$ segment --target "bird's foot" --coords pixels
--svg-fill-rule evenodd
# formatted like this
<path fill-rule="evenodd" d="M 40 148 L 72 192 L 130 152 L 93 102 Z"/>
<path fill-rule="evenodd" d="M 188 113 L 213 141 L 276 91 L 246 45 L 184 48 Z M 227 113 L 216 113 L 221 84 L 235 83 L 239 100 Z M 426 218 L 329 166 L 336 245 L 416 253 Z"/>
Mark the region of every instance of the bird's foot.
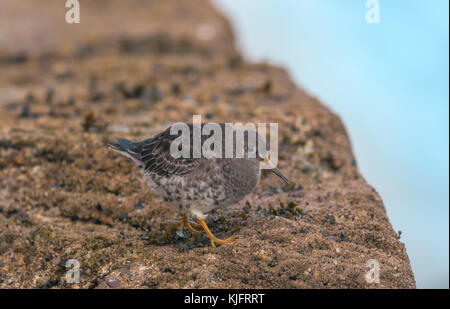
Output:
<path fill-rule="evenodd" d="M 185 214 L 180 218 L 178 219 L 180 223 L 179 231 L 182 232 L 182 231 L 185 226 L 191 234 L 194 235 L 200 234 L 203 233 L 195 228 L 200 228 L 202 227 L 198 224 L 194 222 L 189 221 L 188 215 L 186 214 Z"/>
<path fill-rule="evenodd" d="M 223 245 L 231 243 L 235 241 L 236 240 L 235 236 L 232 236 L 228 238 L 223 240 L 218 238 L 212 234 L 212 233 L 209 229 L 204 219 L 200 218 L 198 218 L 199 225 L 204 229 L 210 239 L 211 246 L 214 248 L 216 243 L 220 245 Z"/>
<path fill-rule="evenodd" d="M 208 235 L 210 239 L 211 246 L 214 248 L 216 243 L 220 245 L 223 245 L 231 243 L 235 241 L 236 239 L 236 237 L 234 236 L 232 236 L 223 240 L 218 238 L 213 235 L 212 236 L 212 237 Z"/>

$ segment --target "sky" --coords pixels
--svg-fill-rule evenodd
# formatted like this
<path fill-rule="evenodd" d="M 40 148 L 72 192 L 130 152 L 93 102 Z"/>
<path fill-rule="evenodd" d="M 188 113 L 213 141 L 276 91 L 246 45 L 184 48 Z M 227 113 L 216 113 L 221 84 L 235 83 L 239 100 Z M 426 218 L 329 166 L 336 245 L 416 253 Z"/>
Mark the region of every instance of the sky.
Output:
<path fill-rule="evenodd" d="M 248 60 L 265 61 L 286 67 L 299 86 L 317 98 L 340 116 L 349 134 L 359 167 L 366 179 L 381 194 L 394 229 L 403 231 L 401 239 L 406 245 L 418 288 L 449 288 L 449 29 L 449 0 L 422 1 L 418 0 L 374 1 L 379 3 L 379 23 L 367 23 L 366 15 L 370 8 L 365 8 L 366 0 L 348 0 L 344 1 L 326 0 L 214 0 L 215 4 L 231 19 L 239 47 Z"/>

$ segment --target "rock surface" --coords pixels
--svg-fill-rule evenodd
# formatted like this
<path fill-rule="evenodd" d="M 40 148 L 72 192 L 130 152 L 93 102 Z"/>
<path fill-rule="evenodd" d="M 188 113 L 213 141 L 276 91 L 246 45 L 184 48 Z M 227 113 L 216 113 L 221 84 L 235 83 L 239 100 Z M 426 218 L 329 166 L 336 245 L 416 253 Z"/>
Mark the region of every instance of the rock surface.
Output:
<path fill-rule="evenodd" d="M 245 62 L 236 50 L 230 25 L 210 4 L 204 0 L 177 1 L 81 1 L 81 23 L 69 25 L 63 20 L 67 9 L 58 1 L 26 1 L 2 0 L 0 7 L 0 288 L 382 288 L 415 288 L 415 282 L 405 247 L 389 223 L 381 198 L 359 173 L 347 134 L 339 118 L 295 85 L 283 69 L 266 64 Z M 286 187 L 275 175 L 264 174 L 257 190 L 241 203 L 208 215 L 208 223 L 218 237 L 239 236 L 234 244 L 211 248 L 205 235 L 193 238 L 176 233 L 177 214 L 149 190 L 134 164 L 108 150 L 105 142 L 121 137 L 137 140 L 151 136 L 177 121 L 192 121 L 192 114 L 201 114 L 204 120 L 218 122 L 279 122 L 280 150 L 279 168 L 297 185 Z M 380 269 L 380 283 L 370 284 L 365 280 L 369 259 L 377 259 Z M 68 283 L 66 276 L 76 260 L 81 270 L 79 283 Z"/>

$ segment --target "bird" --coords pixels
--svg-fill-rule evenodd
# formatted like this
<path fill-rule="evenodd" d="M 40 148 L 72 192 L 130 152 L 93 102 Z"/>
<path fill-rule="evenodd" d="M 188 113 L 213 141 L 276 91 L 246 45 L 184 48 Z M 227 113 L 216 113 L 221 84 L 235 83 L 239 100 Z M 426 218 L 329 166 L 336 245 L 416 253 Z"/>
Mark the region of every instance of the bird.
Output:
<path fill-rule="evenodd" d="M 257 144 L 250 143 L 248 137 L 251 132 L 245 129 L 244 156 L 238 157 L 237 152 L 236 141 L 233 139 L 233 154 L 230 158 L 225 156 L 225 123 L 219 123 L 222 133 L 222 156 L 218 155 L 211 157 L 203 156 L 194 158 L 193 141 L 193 124 L 186 124 L 189 129 L 189 155 L 184 157 L 175 157 L 171 152 L 171 145 L 181 136 L 182 132 L 175 134 L 172 129 L 173 125 L 155 136 L 136 142 L 125 139 L 119 139 L 114 142 L 108 142 L 109 148 L 131 159 L 139 168 L 149 187 L 169 205 L 181 214 L 179 228 L 181 232 L 185 226 L 192 235 L 201 234 L 203 229 L 209 238 L 212 247 L 228 244 L 236 240 L 235 235 L 225 239 L 220 239 L 213 235 L 205 221 L 207 214 L 214 209 L 230 206 L 237 203 L 254 190 L 260 179 L 261 173 L 260 162 L 270 163 L 270 156 L 262 155 L 257 147 L 258 143 L 265 143 L 257 133 Z M 287 177 L 276 167 L 270 165 L 270 170 L 288 184 L 291 184 Z M 214 132 L 208 134 L 201 134 L 202 145 Z M 190 221 L 190 217 L 194 217 L 198 223 Z M 204 128 L 205 123 L 202 123 L 200 128 Z"/>

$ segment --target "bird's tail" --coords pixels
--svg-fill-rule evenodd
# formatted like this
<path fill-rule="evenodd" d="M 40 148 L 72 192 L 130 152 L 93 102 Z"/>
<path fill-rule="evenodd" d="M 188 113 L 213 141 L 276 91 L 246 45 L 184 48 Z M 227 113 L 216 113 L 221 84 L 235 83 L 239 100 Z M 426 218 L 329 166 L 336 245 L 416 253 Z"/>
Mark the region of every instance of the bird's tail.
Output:
<path fill-rule="evenodd" d="M 109 148 L 123 155 L 132 159 L 138 166 L 142 166 L 141 155 L 140 155 L 142 148 L 142 142 L 135 143 L 126 139 L 119 139 L 115 142 L 109 142 L 108 144 Z"/>

